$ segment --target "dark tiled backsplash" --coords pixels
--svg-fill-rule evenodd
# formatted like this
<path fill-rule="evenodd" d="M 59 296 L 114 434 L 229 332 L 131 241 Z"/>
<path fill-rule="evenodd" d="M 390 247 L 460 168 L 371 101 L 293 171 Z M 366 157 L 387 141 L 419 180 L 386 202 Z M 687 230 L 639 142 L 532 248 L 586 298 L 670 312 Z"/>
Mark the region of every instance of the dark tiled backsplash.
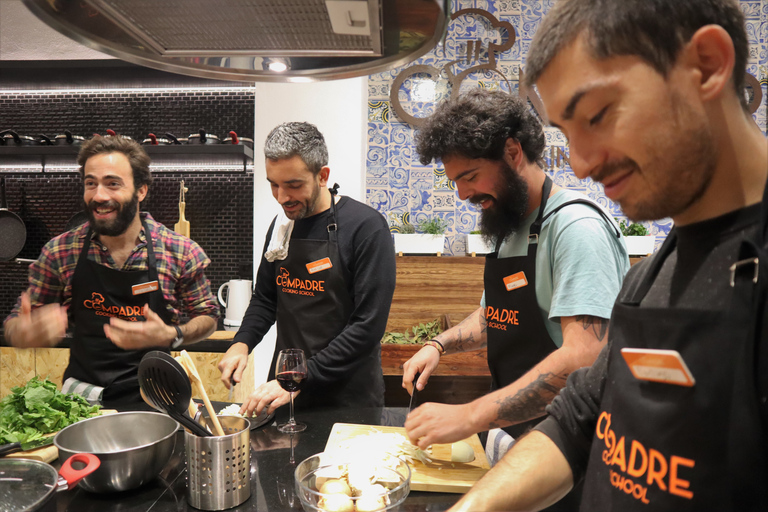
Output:
<path fill-rule="evenodd" d="M 160 136 L 168 131 L 178 137 L 186 137 L 202 128 L 224 140 L 230 130 L 236 131 L 238 136 L 252 138 L 254 122 L 254 94 L 244 90 L 220 91 L 174 91 L 169 89 L 157 92 L 127 91 L 122 92 L 64 93 L 4 93 L 0 90 L 0 129 L 12 129 L 21 135 L 35 136 L 39 134 L 54 136 L 68 130 L 75 134 L 90 137 L 93 133 L 105 134 L 107 128 L 141 141 L 150 133 Z"/>
<path fill-rule="evenodd" d="M 170 90 L 159 92 L 130 91 L 68 94 L 56 93 L 11 94 L 0 91 L 0 129 L 11 128 L 23 135 L 45 134 L 51 136 L 67 130 L 90 137 L 93 132 L 104 133 L 107 127 L 136 139 L 144 138 L 150 131 L 159 134 L 168 131 L 184 137 L 202 128 L 223 138 L 232 128 L 242 137 L 253 137 L 254 101 L 252 93 L 242 90 L 227 91 Z M 232 278 L 251 278 L 253 240 L 253 168 L 245 172 L 234 167 L 217 168 L 217 162 L 211 161 L 202 166 L 197 161 L 193 171 L 180 164 L 178 169 L 169 168 L 169 162 L 163 162 L 163 172 L 154 172 L 154 181 L 148 197 L 142 204 L 141 209 L 150 212 L 157 221 L 172 229 L 179 217 L 178 207 L 180 180 L 188 187 L 185 214 L 191 225 L 191 236 L 205 251 L 212 261 L 207 273 L 214 294 L 220 285 Z M 0 174 L 5 178 L 8 208 L 22 217 L 27 228 L 27 243 L 18 257 L 35 259 L 46 242 L 66 229 L 67 221 L 82 208 L 82 184 L 78 172 L 43 172 L 12 167 L 0 160 Z M 21 291 L 26 288 L 27 264 L 0 261 L 0 322 L 9 313 Z"/>

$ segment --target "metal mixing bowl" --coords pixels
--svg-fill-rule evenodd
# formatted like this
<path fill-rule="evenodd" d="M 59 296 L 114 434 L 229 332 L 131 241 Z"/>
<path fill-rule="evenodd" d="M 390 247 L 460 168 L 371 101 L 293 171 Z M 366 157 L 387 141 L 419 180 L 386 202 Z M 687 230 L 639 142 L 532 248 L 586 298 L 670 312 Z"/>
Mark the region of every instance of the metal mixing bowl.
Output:
<path fill-rule="evenodd" d="M 303 509 L 307 512 L 323 512 L 327 510 L 374 510 L 378 512 L 395 509 L 400 506 L 409 494 L 411 473 L 410 468 L 404 460 L 398 459 L 396 465 L 381 465 L 371 461 L 341 462 L 335 454 L 320 453 L 310 457 L 299 463 L 295 471 L 295 487 Z M 385 492 L 372 500 L 368 499 L 365 507 L 358 501 L 363 498 L 326 494 L 319 492 L 320 482 L 331 478 L 335 479 L 351 470 L 360 473 L 376 475 L 375 482 L 385 488 Z M 339 500 L 348 501 L 340 504 Z"/>
<path fill-rule="evenodd" d="M 89 491 L 99 493 L 124 491 L 136 488 L 152 480 L 158 475 L 170 458 L 174 448 L 178 423 L 167 415 L 154 412 L 126 412 L 90 418 L 71 425 L 60 431 L 54 438 L 54 444 L 58 448 L 60 459 L 66 459 L 75 453 L 92 453 L 102 461 L 98 470 L 84 478 L 79 485 Z"/>

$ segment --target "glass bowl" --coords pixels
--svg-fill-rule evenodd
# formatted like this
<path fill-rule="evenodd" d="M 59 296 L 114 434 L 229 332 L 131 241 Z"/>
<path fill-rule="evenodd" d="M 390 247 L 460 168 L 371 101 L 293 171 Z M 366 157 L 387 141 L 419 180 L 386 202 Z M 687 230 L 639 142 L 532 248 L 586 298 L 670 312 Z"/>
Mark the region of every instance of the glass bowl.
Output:
<path fill-rule="evenodd" d="M 355 461 L 351 462 L 339 460 L 338 456 L 330 453 L 320 453 L 310 457 L 299 463 L 295 471 L 295 488 L 303 508 L 306 512 L 375 512 L 395 509 L 406 499 L 410 490 L 411 471 L 406 462 L 399 458 L 391 457 L 388 462 Z M 356 489 L 366 489 L 362 496 L 347 497 L 343 494 L 332 494 L 322 493 L 318 490 L 327 480 L 338 479 L 345 481 L 356 495 Z"/>

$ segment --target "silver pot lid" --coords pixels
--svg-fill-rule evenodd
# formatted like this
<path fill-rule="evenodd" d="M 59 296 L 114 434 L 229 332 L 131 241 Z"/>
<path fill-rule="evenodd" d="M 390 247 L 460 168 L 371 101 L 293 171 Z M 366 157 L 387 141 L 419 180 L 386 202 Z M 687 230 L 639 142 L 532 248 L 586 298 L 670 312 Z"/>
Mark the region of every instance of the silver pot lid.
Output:
<path fill-rule="evenodd" d="M 43 504 L 57 488 L 58 474 L 56 470 L 48 464 L 33 460 L 9 458 L 0 458 L 0 503 L 9 510 L 32 510 Z"/>

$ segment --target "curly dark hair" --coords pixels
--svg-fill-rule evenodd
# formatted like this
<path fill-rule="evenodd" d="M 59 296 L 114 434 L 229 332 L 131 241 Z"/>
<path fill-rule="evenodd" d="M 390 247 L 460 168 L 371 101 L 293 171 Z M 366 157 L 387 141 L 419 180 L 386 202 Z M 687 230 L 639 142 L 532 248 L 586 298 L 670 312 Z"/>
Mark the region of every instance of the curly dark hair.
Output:
<path fill-rule="evenodd" d="M 480 158 L 498 160 L 503 158 L 506 139 L 511 138 L 519 142 L 528 161 L 543 167 L 543 160 L 542 156 L 546 143 L 542 125 L 523 100 L 518 97 L 503 92 L 474 89 L 438 105 L 434 113 L 416 133 L 416 146 L 422 164 L 426 165 L 434 159 L 444 160 L 453 156 L 475 159 Z"/>
<path fill-rule="evenodd" d="M 150 186 L 153 180 L 150 170 L 150 159 L 143 147 L 139 144 L 131 139 L 121 136 L 101 136 L 97 135 L 84 143 L 81 147 L 77 157 L 77 161 L 81 178 L 84 178 L 84 167 L 88 159 L 99 154 L 114 153 L 123 153 L 129 161 L 133 174 L 134 187 L 136 191 L 143 185 Z"/>

